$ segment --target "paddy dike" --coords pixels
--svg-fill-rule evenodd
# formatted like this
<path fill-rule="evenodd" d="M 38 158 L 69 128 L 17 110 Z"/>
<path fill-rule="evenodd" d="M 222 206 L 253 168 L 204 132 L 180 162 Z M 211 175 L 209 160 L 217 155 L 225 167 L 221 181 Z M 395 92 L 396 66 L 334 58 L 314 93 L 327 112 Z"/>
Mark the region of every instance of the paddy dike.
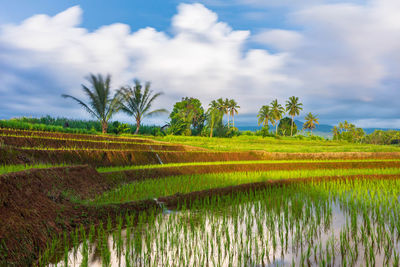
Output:
<path fill-rule="evenodd" d="M 132 151 L 110 150 L 87 150 L 83 149 L 65 150 L 25 149 L 4 145 L 0 145 L 0 161 L 4 164 L 34 164 L 38 163 L 53 164 L 73 164 L 77 165 L 88 164 L 95 167 L 120 166 L 177 163 L 202 162 L 233 161 L 281 160 L 354 160 L 377 159 L 400 159 L 400 152 L 333 152 L 311 153 L 294 153 L 272 152 L 257 151 L 235 152 L 194 151 Z"/>
<path fill-rule="evenodd" d="M 55 149 L 63 149 L 67 150 L 70 149 L 101 150 L 126 150 L 169 151 L 186 151 L 201 150 L 193 147 L 181 145 L 171 145 L 158 142 L 153 142 L 150 140 L 146 143 L 143 142 L 139 143 L 134 143 L 134 141 L 126 142 L 118 141 L 107 141 L 85 140 L 63 139 L 59 139 L 39 137 L 13 136 L 0 136 L 0 142 L 1 144 L 13 147 L 21 147 L 27 149 L 44 149 L 48 150 Z"/>
<path fill-rule="evenodd" d="M 152 140 L 148 138 L 132 137 L 121 137 L 109 135 L 101 135 L 79 134 L 52 132 L 24 130 L 10 129 L 0 128 L 0 134 L 3 135 L 21 136 L 42 137 L 49 137 L 63 139 L 75 139 L 88 140 L 86 139 L 101 141 L 105 141 L 128 142 L 133 142 L 138 143 L 143 142 L 147 143 Z"/>

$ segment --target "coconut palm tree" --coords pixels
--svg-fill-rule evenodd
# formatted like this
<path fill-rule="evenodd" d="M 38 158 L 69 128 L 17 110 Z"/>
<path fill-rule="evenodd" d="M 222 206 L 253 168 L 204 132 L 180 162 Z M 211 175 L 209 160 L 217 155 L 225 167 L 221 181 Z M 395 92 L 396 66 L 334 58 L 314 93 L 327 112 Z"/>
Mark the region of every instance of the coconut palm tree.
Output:
<path fill-rule="evenodd" d="M 312 135 L 312 130 L 316 128 L 316 124 L 319 124 L 318 118 L 310 112 L 310 114 L 309 112 L 305 118 L 306 121 L 303 126 L 303 129 L 309 129 Z"/>
<path fill-rule="evenodd" d="M 278 122 L 282 117 L 285 111 L 283 107 L 279 104 L 277 99 L 276 99 L 272 101 L 270 105 L 270 115 L 271 121 L 276 128 L 276 135 L 278 135 Z"/>
<path fill-rule="evenodd" d="M 259 126 L 262 125 L 262 127 L 267 127 L 270 119 L 270 107 L 267 105 L 263 105 L 260 109 L 258 115 L 257 114 L 258 120 L 258 124 Z"/>
<path fill-rule="evenodd" d="M 100 73 L 96 76 L 91 73 L 87 79 L 91 85 L 91 89 L 84 85 L 82 85 L 82 89 L 89 98 L 88 105 L 81 100 L 73 96 L 65 94 L 62 94 L 62 97 L 66 98 L 70 98 L 74 100 L 79 104 L 92 116 L 99 120 L 101 124 L 102 129 L 102 133 L 106 133 L 108 126 L 108 122 L 115 113 L 118 112 L 119 106 L 119 99 L 116 93 L 111 99 L 111 90 L 110 86 L 111 82 L 111 77 L 112 76 L 108 75 L 104 78 Z"/>
<path fill-rule="evenodd" d="M 232 119 L 232 127 L 235 127 L 234 122 L 234 115 L 237 114 L 238 114 L 238 110 L 240 107 L 237 102 L 233 99 L 230 99 L 228 103 L 228 107 L 229 113 Z M 229 125 L 229 119 L 228 121 L 228 127 Z"/>
<path fill-rule="evenodd" d="M 144 89 L 139 80 L 134 80 L 134 86 L 121 87 L 118 93 L 121 97 L 120 98 L 120 107 L 122 111 L 129 115 L 134 117 L 136 121 L 136 129 L 135 134 L 138 134 L 143 119 L 148 116 L 157 115 L 163 113 L 168 113 L 168 111 L 164 109 L 158 109 L 150 111 L 151 107 L 154 102 L 163 92 L 160 92 L 153 94 L 153 92 L 150 88 L 150 82 L 145 82 Z"/>
<path fill-rule="evenodd" d="M 337 126 L 335 126 L 332 128 L 333 138 L 334 140 L 338 139 L 338 138 L 340 134 L 340 132 Z"/>
<path fill-rule="evenodd" d="M 217 108 L 221 111 L 223 115 L 228 115 L 228 129 L 229 127 L 230 120 L 229 115 L 229 110 L 228 106 L 229 104 L 229 100 L 226 98 L 224 101 L 222 98 L 218 98 L 220 99 L 217 99 Z"/>
<path fill-rule="evenodd" d="M 293 131 L 294 117 L 299 115 L 301 110 L 303 109 L 302 106 L 304 104 L 300 103 L 299 102 L 299 98 L 294 96 L 291 96 L 287 102 L 286 100 L 286 110 L 291 117 L 292 117 L 291 126 L 291 136 L 293 135 Z"/>
<path fill-rule="evenodd" d="M 223 114 L 223 112 L 221 108 L 221 103 L 218 101 L 213 100 L 209 105 L 209 109 L 207 111 L 207 123 L 210 128 L 210 138 L 212 138 L 213 134 L 213 130 L 215 125 L 221 120 L 222 120 Z"/>

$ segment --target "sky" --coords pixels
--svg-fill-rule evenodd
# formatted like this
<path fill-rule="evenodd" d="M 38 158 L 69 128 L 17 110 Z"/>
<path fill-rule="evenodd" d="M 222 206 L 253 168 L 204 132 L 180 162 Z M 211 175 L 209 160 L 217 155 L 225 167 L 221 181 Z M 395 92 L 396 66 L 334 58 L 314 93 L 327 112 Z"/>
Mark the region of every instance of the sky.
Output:
<path fill-rule="evenodd" d="M 235 99 L 241 107 L 235 121 L 238 126 L 257 125 L 256 115 L 260 107 L 276 99 L 283 105 L 291 95 L 298 96 L 304 107 L 300 120 L 309 112 L 316 114 L 322 124 L 334 124 L 347 120 L 361 127 L 400 128 L 400 13 L 400 0 L 341 1 L 337 0 L 231 0 L 177 1 L 154 0 L 142 1 L 64 0 L 12 1 L 0 0 L 0 119 L 22 116 L 42 116 L 47 115 L 91 119 L 72 99 L 61 98 L 61 94 L 70 94 L 85 100 L 81 87 L 89 73 L 111 74 L 113 89 L 132 84 L 133 80 L 150 81 L 154 92 L 164 92 L 153 107 L 171 110 L 174 103 L 185 96 L 200 98 L 205 109 L 211 100 L 221 97 Z M 165 124 L 168 120 L 167 116 L 145 119 L 144 124 Z M 113 118 L 133 123 L 133 119 L 121 114 Z"/>

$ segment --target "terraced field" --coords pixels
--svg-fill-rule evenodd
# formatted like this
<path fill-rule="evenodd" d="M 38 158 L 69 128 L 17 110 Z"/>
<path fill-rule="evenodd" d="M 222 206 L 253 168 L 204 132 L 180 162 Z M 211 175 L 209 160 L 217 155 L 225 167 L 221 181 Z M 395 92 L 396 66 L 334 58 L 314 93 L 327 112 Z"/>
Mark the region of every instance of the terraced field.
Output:
<path fill-rule="evenodd" d="M 400 193 L 400 153 L 397 148 L 353 146 L 348 153 L 348 144 L 327 142 L 307 141 L 305 145 L 319 147 L 312 152 L 284 152 L 298 149 L 299 141 L 285 141 L 280 152 L 277 144 L 268 139 L 247 140 L 250 150 L 234 149 L 221 149 L 191 141 L 179 143 L 179 139 L 164 139 L 68 134 L 0 129 L 0 221 L 0 265 L 17 266 L 57 264 L 71 266 L 229 266 L 302 265 L 342 266 L 399 264 L 400 209 L 398 204 Z M 243 140 L 229 139 L 233 148 L 235 140 L 243 148 Z"/>

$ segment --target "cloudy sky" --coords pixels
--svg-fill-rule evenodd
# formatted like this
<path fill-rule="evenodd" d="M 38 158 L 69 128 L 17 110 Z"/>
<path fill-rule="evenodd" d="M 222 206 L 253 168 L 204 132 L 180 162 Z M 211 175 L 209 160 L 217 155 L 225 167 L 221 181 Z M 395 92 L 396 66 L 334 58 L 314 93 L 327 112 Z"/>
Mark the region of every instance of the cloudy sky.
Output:
<path fill-rule="evenodd" d="M 236 99 L 241 107 L 237 120 L 240 125 L 256 125 L 256 112 L 261 106 L 276 98 L 283 104 L 292 95 L 298 96 L 304 104 L 304 114 L 310 111 L 317 114 L 322 124 L 333 124 L 346 119 L 363 127 L 381 127 L 400 128 L 400 0 L 379 0 L 349 1 L 327 0 L 215 0 L 182 2 L 173 0 L 123 1 L 88 0 L 84 1 L 58 0 L 26 0 L 12 1 L 0 0 L 0 118 L 49 115 L 88 119 L 88 115 L 75 103 L 60 97 L 63 92 L 82 98 L 81 85 L 89 73 L 111 73 L 114 88 L 131 83 L 134 78 L 152 82 L 152 89 L 166 93 L 158 101 L 156 107 L 172 108 L 173 103 L 185 96 L 197 97 L 207 106 L 210 100 L 225 96 Z M 164 123 L 166 117 L 149 119 L 146 123 Z M 124 116 L 119 116 L 115 119 L 130 120 Z"/>

